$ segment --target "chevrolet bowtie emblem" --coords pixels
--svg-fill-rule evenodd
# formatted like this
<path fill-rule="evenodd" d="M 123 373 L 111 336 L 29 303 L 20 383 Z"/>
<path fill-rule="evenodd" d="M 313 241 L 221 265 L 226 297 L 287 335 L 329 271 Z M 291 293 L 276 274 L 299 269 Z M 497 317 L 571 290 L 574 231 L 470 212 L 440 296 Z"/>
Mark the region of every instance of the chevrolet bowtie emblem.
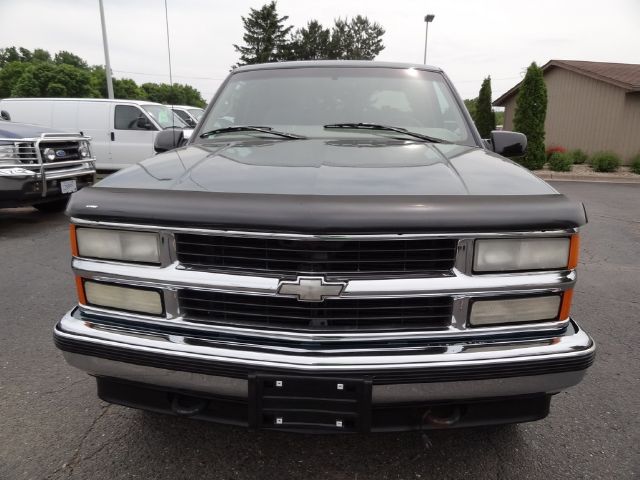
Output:
<path fill-rule="evenodd" d="M 296 281 L 281 281 L 276 292 L 281 295 L 294 296 L 300 301 L 316 302 L 320 302 L 329 297 L 338 297 L 343 291 L 346 286 L 346 282 L 326 282 L 323 277 L 298 277 Z"/>

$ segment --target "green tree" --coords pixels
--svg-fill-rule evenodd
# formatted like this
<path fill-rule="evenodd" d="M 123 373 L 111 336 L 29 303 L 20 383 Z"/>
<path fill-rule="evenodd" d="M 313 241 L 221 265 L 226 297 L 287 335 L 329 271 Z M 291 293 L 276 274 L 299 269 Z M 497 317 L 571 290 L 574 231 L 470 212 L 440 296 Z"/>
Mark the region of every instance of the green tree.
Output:
<path fill-rule="evenodd" d="M 496 129 L 496 124 L 495 115 L 492 109 L 491 100 L 492 93 L 491 90 L 491 80 L 489 75 L 482 83 L 477 102 L 475 113 L 473 117 L 476 127 L 479 133 L 482 138 L 489 138 L 491 131 Z"/>
<path fill-rule="evenodd" d="M 51 56 L 49 52 L 46 50 L 37 48 L 33 50 L 32 60 L 35 61 L 40 61 L 47 62 L 51 61 Z"/>
<path fill-rule="evenodd" d="M 326 59 L 330 57 L 330 50 L 331 32 L 328 28 L 324 28 L 317 20 L 312 20 L 307 23 L 307 26 L 297 30 L 291 37 L 289 41 L 289 60 L 311 60 Z"/>
<path fill-rule="evenodd" d="M 26 48 L 20 47 L 19 50 L 20 56 L 20 60 L 24 62 L 30 62 L 32 59 L 32 52 Z"/>
<path fill-rule="evenodd" d="M 7 64 L 13 62 L 20 62 L 21 58 L 17 48 L 13 46 L 1 49 L 0 50 L 0 68 L 4 67 Z"/>
<path fill-rule="evenodd" d="M 146 92 L 140 87 L 137 84 L 133 79 L 113 79 L 114 97 L 120 99 L 132 99 L 143 100 L 147 99 Z M 106 79 L 105 82 L 106 85 Z"/>
<path fill-rule="evenodd" d="M 349 21 L 348 19 L 337 19 L 331 31 L 330 52 L 329 58 L 335 59 L 356 60 L 373 60 L 384 48 L 382 40 L 385 31 L 383 27 L 377 23 L 369 21 L 368 18 L 359 15 Z"/>
<path fill-rule="evenodd" d="M 65 97 L 69 96 L 66 89 L 65 85 L 58 83 L 52 82 L 47 85 L 46 96 L 49 97 Z"/>
<path fill-rule="evenodd" d="M 40 96 L 40 86 L 38 82 L 31 71 L 27 70 L 26 72 L 22 74 L 17 82 L 11 91 L 11 95 L 15 97 L 35 97 Z"/>
<path fill-rule="evenodd" d="M 287 37 L 293 27 L 284 25 L 289 16 L 278 16 L 276 2 L 272 1 L 258 10 L 251 8 L 248 17 L 242 17 L 245 32 L 243 36 L 244 46 L 234 45 L 235 50 L 240 54 L 240 60 L 237 66 L 261 63 L 274 62 L 287 59 L 289 46 L 287 41 Z"/>
<path fill-rule="evenodd" d="M 172 86 L 165 83 L 160 84 L 148 82 L 142 85 L 141 88 L 144 92 L 148 100 L 159 103 L 179 105 L 188 105 L 200 107 L 204 107 L 206 103 L 203 99 L 199 91 L 191 86 L 177 83 Z"/>
<path fill-rule="evenodd" d="M 514 129 L 526 135 L 528 141 L 527 152 L 521 163 L 529 169 L 539 169 L 543 167 L 546 161 L 545 148 L 545 134 L 544 127 L 547 105 L 547 92 L 542 70 L 534 61 L 528 68 L 525 76 L 520 86 L 517 98 L 514 119 Z"/>
<path fill-rule="evenodd" d="M 0 98 L 10 97 L 14 88 L 22 75 L 29 66 L 29 64 L 18 61 L 7 62 L 0 70 Z"/>
<path fill-rule="evenodd" d="M 472 118 L 475 118 L 475 115 L 477 107 L 478 97 L 471 99 L 464 99 L 463 101 L 468 111 Z"/>
<path fill-rule="evenodd" d="M 59 64 L 65 64 L 73 66 L 79 68 L 84 69 L 88 69 L 88 63 L 80 57 L 70 52 L 62 50 L 55 54 L 54 59 L 54 63 Z"/>

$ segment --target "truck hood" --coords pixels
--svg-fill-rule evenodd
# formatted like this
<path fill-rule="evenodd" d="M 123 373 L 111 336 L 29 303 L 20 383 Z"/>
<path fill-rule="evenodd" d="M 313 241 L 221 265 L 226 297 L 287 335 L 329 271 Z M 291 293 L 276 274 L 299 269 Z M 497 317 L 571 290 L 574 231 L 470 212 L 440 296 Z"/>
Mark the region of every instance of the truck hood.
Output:
<path fill-rule="evenodd" d="M 556 193 L 550 186 L 517 164 L 479 148 L 457 145 L 420 143 L 389 139 L 373 140 L 365 138 L 361 140 L 343 139 L 328 139 L 257 141 L 191 146 L 161 154 L 111 176 L 99 184 L 98 187 L 132 188 L 214 192 L 219 193 L 331 195 L 511 195 Z"/>
<path fill-rule="evenodd" d="M 18 139 L 39 137 L 43 133 L 66 133 L 66 132 L 52 128 L 29 124 L 0 121 L 0 138 Z"/>
<path fill-rule="evenodd" d="M 434 232 L 560 229 L 576 227 L 587 222 L 582 205 L 570 201 L 527 170 L 508 160 L 477 147 L 372 138 L 355 139 L 259 140 L 189 146 L 159 155 L 110 176 L 93 187 L 84 189 L 73 195 L 67 210 L 68 215 L 81 219 L 222 229 L 324 233 Z"/>

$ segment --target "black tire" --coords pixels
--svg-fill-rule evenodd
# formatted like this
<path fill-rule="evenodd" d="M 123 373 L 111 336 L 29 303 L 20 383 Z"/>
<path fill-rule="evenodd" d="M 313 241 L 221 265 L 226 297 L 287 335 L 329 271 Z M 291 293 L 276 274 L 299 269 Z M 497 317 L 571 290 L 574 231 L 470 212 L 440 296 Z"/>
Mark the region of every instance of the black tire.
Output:
<path fill-rule="evenodd" d="M 66 207 L 68 202 L 68 197 L 63 199 L 57 200 L 49 202 L 41 203 L 33 205 L 38 211 L 45 213 L 56 213 L 64 211 Z"/>

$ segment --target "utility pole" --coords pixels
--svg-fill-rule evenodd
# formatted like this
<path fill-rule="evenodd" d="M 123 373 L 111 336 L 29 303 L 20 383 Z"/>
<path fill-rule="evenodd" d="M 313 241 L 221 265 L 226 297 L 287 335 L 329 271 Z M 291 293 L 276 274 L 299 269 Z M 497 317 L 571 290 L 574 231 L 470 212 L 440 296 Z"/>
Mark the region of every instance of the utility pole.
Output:
<path fill-rule="evenodd" d="M 101 19 L 103 42 L 104 51 L 105 57 L 105 68 L 107 83 L 108 99 L 114 99 L 113 85 L 112 81 L 110 61 L 109 56 L 107 36 L 105 20 L 103 5 L 103 0 L 99 0 L 100 13 Z"/>
<path fill-rule="evenodd" d="M 424 19 L 426 26 L 425 37 L 424 56 L 423 63 L 426 64 L 427 52 L 428 29 L 429 23 L 430 23 L 434 20 L 435 16 L 436 15 L 430 14 L 429 14 L 424 17 Z"/>

